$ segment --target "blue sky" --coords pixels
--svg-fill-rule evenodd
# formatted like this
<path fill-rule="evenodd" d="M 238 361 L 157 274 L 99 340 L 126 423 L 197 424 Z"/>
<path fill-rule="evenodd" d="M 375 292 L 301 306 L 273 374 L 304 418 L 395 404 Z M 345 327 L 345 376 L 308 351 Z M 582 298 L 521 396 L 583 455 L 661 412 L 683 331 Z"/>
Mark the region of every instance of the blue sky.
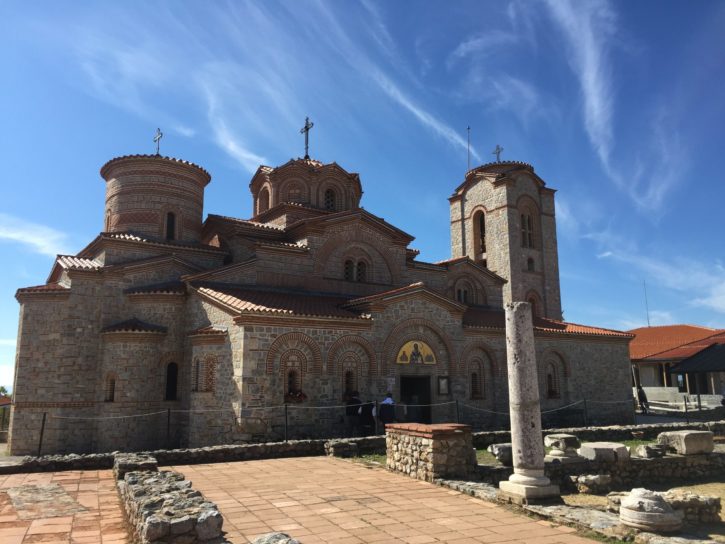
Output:
<path fill-rule="evenodd" d="M 0 204 L 0 258 L 4 266 L 0 295 L 0 384 L 11 385 L 18 311 L 16 288 L 44 283 L 56 253 L 76 253 L 102 229 L 104 185 L 97 171 L 107 160 L 123 154 L 152 153 L 155 128 L 163 129 L 162 153 L 196 162 L 211 172 L 213 180 L 206 192 L 206 212 L 250 217 L 248 182 L 258 164 L 278 165 L 304 153 L 299 129 L 308 115 L 313 121 L 310 155 L 324 162 L 334 161 L 362 176 L 364 207 L 414 235 L 424 261 L 449 257 L 448 198 L 466 171 L 466 126 L 471 125 L 472 164 L 490 162 L 496 143 L 505 147 L 501 158 L 530 162 L 556 193 L 563 308 L 568 321 L 625 329 L 647 324 L 642 281 L 647 280 L 651 324 L 692 323 L 725 328 L 725 280 L 723 226 L 724 176 L 720 165 L 725 139 L 725 3 L 712 0 L 641 2 L 576 1 L 338 2 L 141 2 L 1 2 L 0 6 L 0 86 L 2 185 Z"/>

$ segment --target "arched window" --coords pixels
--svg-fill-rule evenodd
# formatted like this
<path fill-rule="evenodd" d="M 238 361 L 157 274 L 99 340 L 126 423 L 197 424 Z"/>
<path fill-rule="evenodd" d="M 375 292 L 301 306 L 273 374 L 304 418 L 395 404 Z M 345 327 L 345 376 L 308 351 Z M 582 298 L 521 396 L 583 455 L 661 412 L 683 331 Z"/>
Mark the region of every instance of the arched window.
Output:
<path fill-rule="evenodd" d="M 327 189 L 324 194 L 324 209 L 332 211 L 336 210 L 336 192 L 332 189 Z"/>
<path fill-rule="evenodd" d="M 527 269 L 530 273 L 531 272 L 535 271 L 535 263 L 533 258 L 529 257 L 527 260 Z"/>
<path fill-rule="evenodd" d="M 258 208 L 257 213 L 260 214 L 264 212 L 269 209 L 269 191 L 265 186 L 260 192 L 258 198 Z"/>
<path fill-rule="evenodd" d="M 534 227 L 534 223 L 532 211 L 525 209 L 521 214 L 521 227 L 522 247 L 527 248 L 535 248 Z"/>
<path fill-rule="evenodd" d="M 367 281 L 367 264 L 363 261 L 358 261 L 356 267 L 356 282 L 363 282 Z"/>
<path fill-rule="evenodd" d="M 551 399 L 555 399 L 560 398 L 560 393 L 558 373 L 556 367 L 553 363 L 549 362 L 546 367 L 546 398 Z"/>
<path fill-rule="evenodd" d="M 467 305 L 468 302 L 468 290 L 464 288 L 458 288 L 456 293 L 456 297 L 457 301 Z"/>
<path fill-rule="evenodd" d="M 192 369 L 192 391 L 196 392 L 200 391 L 200 382 L 203 370 L 202 369 L 203 364 L 201 360 L 197 358 L 194 361 Z"/>
<path fill-rule="evenodd" d="M 166 381 L 165 400 L 170 401 L 178 400 L 177 399 L 178 366 L 176 363 L 172 362 L 167 365 L 166 372 Z"/>
<path fill-rule="evenodd" d="M 104 229 L 106 232 L 110 231 L 111 225 L 111 212 L 110 210 L 106 210 Z"/>
<path fill-rule="evenodd" d="M 486 252 L 486 236 L 485 213 L 479 210 L 473 215 L 473 230 L 474 252 L 474 260 L 481 260 Z"/>
<path fill-rule="evenodd" d="M 115 376 L 109 375 L 106 380 L 105 389 L 105 402 L 115 402 L 115 391 L 116 383 Z"/>
<path fill-rule="evenodd" d="M 355 263 L 351 260 L 346 260 L 344 264 L 344 279 L 347 281 L 354 281 L 355 277 Z"/>
<path fill-rule="evenodd" d="M 528 302 L 530 304 L 531 308 L 532 317 L 540 317 L 540 310 L 538 302 L 534 296 L 530 296 L 532 297 L 529 297 Z"/>
<path fill-rule="evenodd" d="M 168 212 L 166 216 L 166 240 L 175 240 L 176 236 L 175 230 L 176 220 L 175 214 L 172 212 Z"/>
<path fill-rule="evenodd" d="M 287 196 L 287 201 L 294 203 L 302 202 L 303 199 L 302 194 L 302 189 L 297 185 L 293 185 L 288 189 Z"/>
<path fill-rule="evenodd" d="M 471 398 L 474 399 L 482 398 L 482 392 L 481 375 L 477 372 L 473 372 L 471 375 Z"/>

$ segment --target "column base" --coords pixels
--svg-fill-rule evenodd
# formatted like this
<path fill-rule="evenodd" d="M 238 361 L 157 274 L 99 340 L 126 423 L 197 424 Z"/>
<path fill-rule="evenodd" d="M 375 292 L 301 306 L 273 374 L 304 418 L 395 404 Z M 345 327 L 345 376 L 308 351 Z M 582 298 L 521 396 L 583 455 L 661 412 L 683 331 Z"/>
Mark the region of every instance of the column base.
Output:
<path fill-rule="evenodd" d="M 542 486 L 529 485 L 508 481 L 502 481 L 499 483 L 500 495 L 509 502 L 516 504 L 531 504 L 547 502 L 561 502 L 561 496 L 559 486 L 551 484 Z"/>

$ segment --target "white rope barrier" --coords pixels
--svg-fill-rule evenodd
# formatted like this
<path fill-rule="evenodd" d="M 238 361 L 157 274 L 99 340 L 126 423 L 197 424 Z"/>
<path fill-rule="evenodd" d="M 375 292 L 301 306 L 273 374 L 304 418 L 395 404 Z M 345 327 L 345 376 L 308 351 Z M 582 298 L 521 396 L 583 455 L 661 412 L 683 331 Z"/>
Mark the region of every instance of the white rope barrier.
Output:
<path fill-rule="evenodd" d="M 118 416 L 92 417 L 61 416 L 49 414 L 50 417 L 56 419 L 63 419 L 86 420 L 98 420 L 117 419 L 121 419 L 141 417 L 145 417 L 155 415 L 168 413 L 164 410 L 162 411 L 140 414 Z"/>

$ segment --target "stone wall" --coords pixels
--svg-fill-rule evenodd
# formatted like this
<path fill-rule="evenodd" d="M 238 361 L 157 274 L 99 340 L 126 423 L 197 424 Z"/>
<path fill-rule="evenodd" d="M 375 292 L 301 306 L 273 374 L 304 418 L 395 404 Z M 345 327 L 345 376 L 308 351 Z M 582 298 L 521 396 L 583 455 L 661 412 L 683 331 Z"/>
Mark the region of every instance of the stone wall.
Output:
<path fill-rule="evenodd" d="M 439 478 L 469 478 L 474 475 L 476 465 L 475 452 L 472 447 L 470 428 L 464 425 L 450 424 L 429 425 L 417 424 L 391 424 L 386 426 L 387 466 L 389 470 L 402 473 L 417 479 L 429 481 Z"/>

